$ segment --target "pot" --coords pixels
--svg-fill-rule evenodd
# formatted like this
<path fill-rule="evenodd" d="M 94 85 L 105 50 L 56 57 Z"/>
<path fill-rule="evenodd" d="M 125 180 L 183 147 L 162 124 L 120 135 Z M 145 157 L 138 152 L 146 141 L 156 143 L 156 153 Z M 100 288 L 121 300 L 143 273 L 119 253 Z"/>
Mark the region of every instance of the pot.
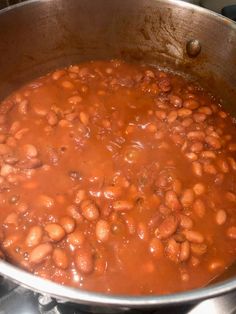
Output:
<path fill-rule="evenodd" d="M 141 61 L 168 67 L 200 80 L 202 84 L 222 98 L 225 108 L 236 116 L 235 100 L 236 94 L 236 24 L 228 19 L 207 10 L 182 1 L 165 0 L 128 0 L 124 1 L 116 0 L 111 1 L 107 0 L 32 0 L 4 10 L 0 12 L 0 97 L 4 98 L 14 90 L 31 80 L 56 68 L 91 59 L 123 58 L 133 61 Z M 162 306 L 198 301 L 202 299 L 220 295 L 236 289 L 236 279 L 233 278 L 208 287 L 180 293 L 161 296 L 144 296 L 136 297 L 108 295 L 83 291 L 79 289 L 59 285 L 28 273 L 4 261 L 0 261 L 0 274 L 23 286 L 64 301 L 102 307 L 102 313 L 106 312 L 103 307 L 121 308 L 125 310 L 132 308 L 156 308 Z"/>

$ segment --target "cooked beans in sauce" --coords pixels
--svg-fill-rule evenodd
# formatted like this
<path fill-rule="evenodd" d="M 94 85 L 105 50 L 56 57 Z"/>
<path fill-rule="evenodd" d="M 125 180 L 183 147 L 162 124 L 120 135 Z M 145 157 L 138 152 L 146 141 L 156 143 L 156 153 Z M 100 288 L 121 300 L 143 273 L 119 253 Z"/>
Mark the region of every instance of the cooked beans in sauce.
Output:
<path fill-rule="evenodd" d="M 118 60 L 85 63 L 58 70 L 34 81 L 15 92 L 2 102 L 0 108 L 0 255 L 12 263 L 37 275 L 65 285 L 70 285 L 87 290 L 135 295 L 172 293 L 204 286 L 228 267 L 236 257 L 236 129 L 232 119 L 222 108 L 219 101 L 197 84 L 177 74 L 150 66 L 125 63 Z"/>

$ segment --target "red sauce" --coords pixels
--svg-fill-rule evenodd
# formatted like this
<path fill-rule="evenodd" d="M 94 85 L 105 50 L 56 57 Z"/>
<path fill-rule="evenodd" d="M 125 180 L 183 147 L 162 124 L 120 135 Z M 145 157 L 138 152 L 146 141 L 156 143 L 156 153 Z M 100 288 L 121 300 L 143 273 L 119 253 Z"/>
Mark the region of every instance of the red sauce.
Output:
<path fill-rule="evenodd" d="M 0 106 L 0 245 L 3 256 L 11 262 L 35 274 L 62 284 L 76 286 L 87 290 L 136 295 L 145 294 L 165 294 L 203 286 L 226 269 L 236 258 L 236 130 L 231 118 L 222 109 L 215 98 L 206 91 L 178 75 L 149 66 L 130 64 L 116 60 L 108 62 L 93 62 L 72 66 L 46 75 L 25 86 L 8 97 Z"/>

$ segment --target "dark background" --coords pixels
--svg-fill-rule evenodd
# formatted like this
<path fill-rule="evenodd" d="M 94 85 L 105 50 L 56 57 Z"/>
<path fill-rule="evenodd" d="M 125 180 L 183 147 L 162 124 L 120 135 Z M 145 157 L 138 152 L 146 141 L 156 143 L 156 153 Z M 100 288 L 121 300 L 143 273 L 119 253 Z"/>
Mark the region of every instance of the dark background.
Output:
<path fill-rule="evenodd" d="M 23 2 L 24 1 L 26 0 L 0 0 L 0 9 L 2 9 L 10 5 L 11 5 Z"/>

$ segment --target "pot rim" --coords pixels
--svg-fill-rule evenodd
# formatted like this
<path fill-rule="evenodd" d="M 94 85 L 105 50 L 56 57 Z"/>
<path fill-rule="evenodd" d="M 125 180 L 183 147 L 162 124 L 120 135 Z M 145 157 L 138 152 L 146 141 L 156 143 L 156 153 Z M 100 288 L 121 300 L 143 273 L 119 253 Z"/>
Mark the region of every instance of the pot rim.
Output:
<path fill-rule="evenodd" d="M 112 295 L 101 293 L 91 292 L 55 283 L 46 279 L 41 278 L 0 259 L 0 274 L 16 283 L 39 293 L 46 294 L 66 302 L 70 302 L 84 304 L 110 306 L 122 308 L 144 308 L 144 307 L 148 308 L 156 306 L 173 305 L 185 302 L 190 302 L 202 300 L 206 298 L 211 298 L 231 291 L 236 289 L 236 279 L 233 278 L 214 285 L 183 292 L 164 295 L 150 295 L 140 296 L 118 295 Z M 152 0 L 154 1 L 171 5 L 174 5 L 179 8 L 186 8 L 190 10 L 196 11 L 200 14 L 204 14 L 212 16 L 212 18 L 220 20 L 230 28 L 236 31 L 236 23 L 233 21 L 219 14 L 201 7 L 183 1 L 171 0 Z M 4 9 L 0 10 L 0 17 L 12 10 L 39 2 L 49 2 L 52 0 L 28 0 L 28 1 L 13 5 Z"/>

